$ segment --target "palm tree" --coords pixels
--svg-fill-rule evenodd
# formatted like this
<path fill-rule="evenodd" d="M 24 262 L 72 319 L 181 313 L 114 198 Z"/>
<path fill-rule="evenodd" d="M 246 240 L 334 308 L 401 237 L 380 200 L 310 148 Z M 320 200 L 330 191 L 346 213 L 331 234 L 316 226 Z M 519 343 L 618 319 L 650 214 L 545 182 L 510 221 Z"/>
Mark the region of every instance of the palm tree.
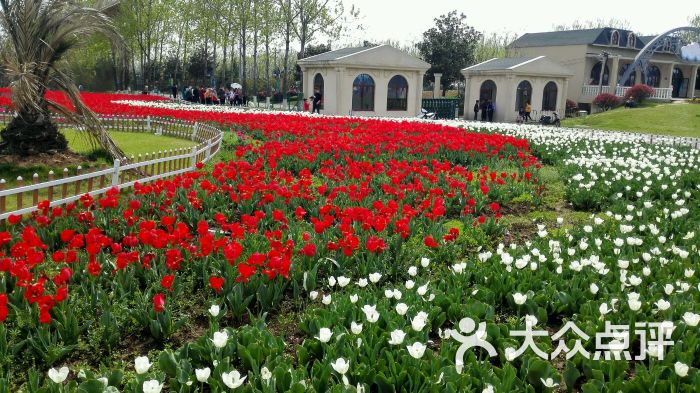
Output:
<path fill-rule="evenodd" d="M 90 140 L 95 146 L 99 145 L 114 157 L 124 157 L 123 153 L 114 143 L 101 125 L 96 115 L 81 101 L 79 92 L 70 75 L 63 70 L 64 58 L 69 51 L 80 46 L 94 33 L 100 33 L 106 36 L 118 51 L 126 50 L 123 40 L 109 18 L 102 11 L 108 8 L 101 5 L 93 8 L 75 3 L 71 0 L 0 0 L 0 23 L 5 37 L 0 53 L 5 75 L 10 81 L 12 92 L 12 102 L 16 115 L 1 133 L 0 154 L 32 155 L 44 152 L 66 151 L 68 147 L 66 139 L 51 120 L 51 110 L 70 120 L 80 130 L 86 130 Z M 46 92 L 50 87 L 64 93 L 72 108 L 46 98 Z"/>

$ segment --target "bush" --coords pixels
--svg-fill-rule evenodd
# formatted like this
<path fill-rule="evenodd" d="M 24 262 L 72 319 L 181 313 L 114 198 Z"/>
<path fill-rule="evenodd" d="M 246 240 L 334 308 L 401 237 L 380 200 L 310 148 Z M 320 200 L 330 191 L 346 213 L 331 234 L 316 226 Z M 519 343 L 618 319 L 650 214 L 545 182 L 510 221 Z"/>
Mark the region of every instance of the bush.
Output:
<path fill-rule="evenodd" d="M 614 94 L 606 93 L 598 94 L 593 101 L 594 106 L 595 105 L 604 111 L 606 111 L 620 105 L 621 101 L 619 97 L 615 96 Z"/>
<path fill-rule="evenodd" d="M 628 89 L 624 95 L 624 99 L 627 100 L 631 99 L 638 103 L 640 103 L 654 94 L 655 91 L 654 88 L 645 84 L 636 84 Z"/>

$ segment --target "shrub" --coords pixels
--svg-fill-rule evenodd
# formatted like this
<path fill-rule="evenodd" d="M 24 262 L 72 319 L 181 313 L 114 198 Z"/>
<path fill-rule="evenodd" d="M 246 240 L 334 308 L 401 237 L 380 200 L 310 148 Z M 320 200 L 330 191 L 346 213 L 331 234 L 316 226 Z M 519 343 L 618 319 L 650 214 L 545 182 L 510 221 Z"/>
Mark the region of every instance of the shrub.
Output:
<path fill-rule="evenodd" d="M 603 93 L 596 96 L 593 102 L 594 106 L 595 105 L 604 111 L 606 111 L 620 105 L 621 101 L 619 97 L 618 97 L 613 94 L 607 93 Z"/>
<path fill-rule="evenodd" d="M 654 94 L 654 88 L 645 84 L 636 84 L 628 89 L 624 95 L 624 99 L 627 100 L 631 99 L 638 103 L 640 103 Z"/>

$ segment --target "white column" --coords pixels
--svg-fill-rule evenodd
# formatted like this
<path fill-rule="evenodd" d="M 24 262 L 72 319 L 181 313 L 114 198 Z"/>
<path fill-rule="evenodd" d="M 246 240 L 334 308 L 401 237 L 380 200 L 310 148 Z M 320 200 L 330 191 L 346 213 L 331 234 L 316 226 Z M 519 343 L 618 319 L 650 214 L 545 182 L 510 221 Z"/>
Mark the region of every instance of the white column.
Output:
<path fill-rule="evenodd" d="M 344 99 L 347 94 L 352 94 L 352 86 L 350 86 L 350 91 L 344 91 L 343 87 L 344 79 L 344 69 L 340 67 L 335 68 L 336 74 L 336 87 L 335 91 L 336 107 L 336 115 L 348 115 L 352 109 L 352 105 L 346 106 L 344 104 L 345 100 Z"/>
<path fill-rule="evenodd" d="M 442 74 L 440 73 L 435 73 L 434 76 L 434 93 L 433 91 L 434 98 L 438 98 L 442 96 L 441 81 Z"/>
<path fill-rule="evenodd" d="M 694 98 L 695 96 L 695 87 L 697 79 L 697 75 L 699 67 L 697 64 L 696 66 L 692 67 L 691 72 L 690 82 L 688 88 L 688 98 Z"/>
<path fill-rule="evenodd" d="M 419 114 L 422 108 L 423 88 L 423 75 L 420 71 L 416 73 L 415 91 L 414 96 L 416 101 L 413 108 L 415 114 Z"/>
<path fill-rule="evenodd" d="M 559 92 L 558 102 L 557 109 L 561 118 L 565 117 L 566 113 L 566 103 L 568 96 L 569 78 L 565 78 L 561 87 L 561 92 Z"/>
<path fill-rule="evenodd" d="M 469 120 L 473 119 L 473 103 L 471 103 L 470 89 L 471 87 L 471 77 L 466 75 L 465 75 L 464 106 L 464 119 Z"/>
<path fill-rule="evenodd" d="M 667 81 L 666 86 L 668 88 L 672 88 L 672 85 L 673 71 L 675 67 L 675 63 L 672 63 L 668 65 L 668 68 L 666 76 Z"/>
<path fill-rule="evenodd" d="M 613 92 L 614 95 L 614 90 L 619 82 L 618 80 L 619 64 L 620 56 L 616 55 L 611 57 L 612 61 L 612 66 L 610 70 L 610 88 Z"/>

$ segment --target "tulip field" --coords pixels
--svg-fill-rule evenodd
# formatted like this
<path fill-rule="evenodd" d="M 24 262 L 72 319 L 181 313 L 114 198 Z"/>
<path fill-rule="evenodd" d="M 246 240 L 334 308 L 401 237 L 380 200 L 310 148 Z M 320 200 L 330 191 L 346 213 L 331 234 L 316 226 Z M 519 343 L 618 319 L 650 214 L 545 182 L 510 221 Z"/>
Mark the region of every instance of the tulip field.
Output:
<path fill-rule="evenodd" d="M 52 208 L 45 201 L 32 216 L 11 216 L 0 228 L 0 392 L 545 392 L 700 392 L 700 248 L 700 149 L 647 142 L 627 136 L 533 126 L 334 117 L 233 110 L 229 107 L 180 105 L 157 97 L 85 93 L 84 100 L 96 113 L 169 117 L 216 124 L 228 134 L 218 158 L 193 172 L 96 197 L 85 196 L 73 204 Z"/>

